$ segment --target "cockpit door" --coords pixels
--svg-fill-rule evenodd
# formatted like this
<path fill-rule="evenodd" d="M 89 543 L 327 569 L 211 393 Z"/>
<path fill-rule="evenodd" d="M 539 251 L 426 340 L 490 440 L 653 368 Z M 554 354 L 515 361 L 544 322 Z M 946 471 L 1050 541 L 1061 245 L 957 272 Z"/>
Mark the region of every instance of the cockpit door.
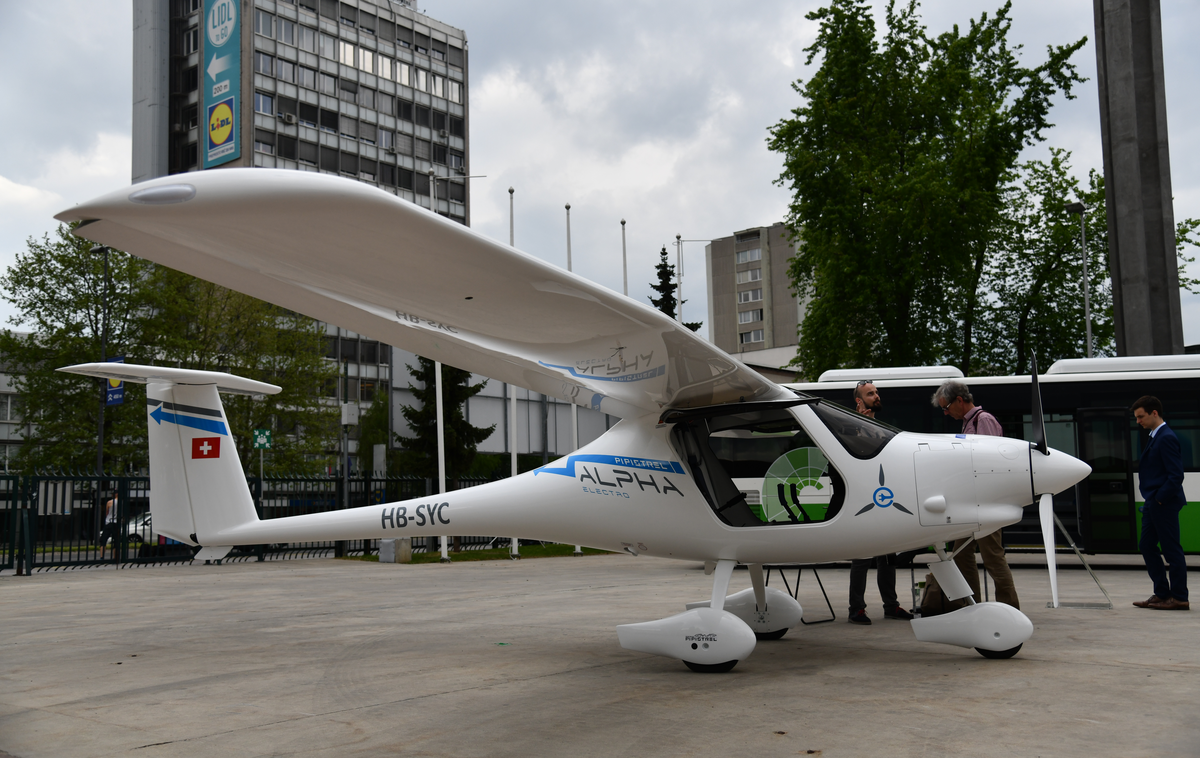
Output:
<path fill-rule="evenodd" d="M 967 524 L 978 523 L 976 491 L 971 452 L 965 441 L 935 441 L 918 443 L 918 452 L 914 453 L 914 468 L 916 476 L 920 524 L 924 525 Z"/>

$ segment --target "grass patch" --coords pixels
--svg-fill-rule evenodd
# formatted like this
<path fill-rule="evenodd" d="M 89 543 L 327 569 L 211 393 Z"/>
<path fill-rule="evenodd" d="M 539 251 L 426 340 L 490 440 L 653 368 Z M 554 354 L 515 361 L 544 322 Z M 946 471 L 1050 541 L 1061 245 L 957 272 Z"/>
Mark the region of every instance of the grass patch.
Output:
<path fill-rule="evenodd" d="M 575 546 L 559 544 L 547 544 L 545 545 L 524 545 L 520 547 L 520 555 L 522 559 L 573 556 Z M 475 550 L 455 552 L 451 551 L 449 555 L 451 562 L 510 560 L 509 547 L 499 549 Z M 437 563 L 441 560 L 439 551 L 430 553 L 413 553 L 412 563 Z M 341 559 L 374 562 L 378 562 L 378 555 L 369 555 L 365 556 L 347 556 Z M 584 555 L 597 555 L 607 554 L 611 552 L 584 547 L 583 551 Z"/>

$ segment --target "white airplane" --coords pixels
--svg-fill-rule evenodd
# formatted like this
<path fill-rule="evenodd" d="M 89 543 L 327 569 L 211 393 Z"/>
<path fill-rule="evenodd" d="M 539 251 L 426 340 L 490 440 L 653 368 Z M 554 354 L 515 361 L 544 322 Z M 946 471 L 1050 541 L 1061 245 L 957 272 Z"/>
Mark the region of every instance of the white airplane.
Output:
<path fill-rule="evenodd" d="M 931 569 L 951 600 L 972 594 L 942 544 L 969 535 L 982 536 L 1021 519 L 1022 508 L 1040 499 L 1046 545 L 1053 546 L 1050 497 L 1083 479 L 1091 469 L 1079 460 L 1045 446 L 1003 437 L 909 434 L 775 384 L 659 312 L 365 184 L 317 173 L 235 168 L 165 177 L 112 193 L 57 215 L 58 220 L 81 222 L 76 234 L 446 363 L 620 417 L 619 424 L 590 444 L 536 471 L 484 486 L 400 502 L 270 520 L 258 520 L 218 392 L 274 393 L 279 387 L 226 374 L 127 364 L 86 364 L 62 370 L 147 384 L 153 518 L 158 532 L 202 548 L 199 558 L 221 558 L 233 545 L 470 534 L 511 535 L 705 563 L 714 577 L 711 598 L 665 619 L 616 627 L 622 647 L 683 660 L 693 671 L 726 671 L 751 654 L 757 639 L 776 639 L 801 620 L 802 608 L 789 594 L 763 585 L 763 564 L 813 563 L 886 554 L 933 545 L 940 559 Z M 987 657 L 1010 657 L 1032 636 L 1031 620 L 1010 606 L 988 601 L 911 623 L 918 639 L 975 648 Z M 753 587 L 726 597 L 736 564 L 747 564 Z M 750 503 L 733 479 L 761 481 L 762 503 Z"/>

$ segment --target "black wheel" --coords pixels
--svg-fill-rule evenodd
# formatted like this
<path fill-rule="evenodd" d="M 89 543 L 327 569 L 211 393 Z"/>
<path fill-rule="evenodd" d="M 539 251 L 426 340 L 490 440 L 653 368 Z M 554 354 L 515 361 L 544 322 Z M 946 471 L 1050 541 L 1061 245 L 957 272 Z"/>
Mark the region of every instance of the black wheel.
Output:
<path fill-rule="evenodd" d="M 140 545 L 144 542 L 141 536 L 136 534 L 128 535 L 128 544 L 132 546 Z"/>
<path fill-rule="evenodd" d="M 994 659 L 1007 659 L 1013 657 L 1022 648 L 1022 643 L 1016 646 L 1007 650 L 995 651 L 982 648 L 975 648 L 977 652 L 985 658 Z"/>
<path fill-rule="evenodd" d="M 782 629 L 766 633 L 755 632 L 756 639 L 760 641 L 768 641 L 781 639 L 789 630 L 787 627 Z"/>
<path fill-rule="evenodd" d="M 683 661 L 688 668 L 695 672 L 702 673 L 724 673 L 728 672 L 734 668 L 738 661 L 733 660 L 717 664 L 703 664 L 686 661 Z"/>

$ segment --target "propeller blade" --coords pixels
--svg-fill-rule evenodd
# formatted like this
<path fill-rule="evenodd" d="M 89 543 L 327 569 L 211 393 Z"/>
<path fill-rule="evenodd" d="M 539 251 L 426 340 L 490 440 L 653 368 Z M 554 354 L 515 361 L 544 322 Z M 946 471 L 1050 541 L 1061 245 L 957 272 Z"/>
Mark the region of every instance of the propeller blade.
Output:
<path fill-rule="evenodd" d="M 1059 608 L 1058 590 L 1056 570 L 1055 536 L 1054 531 L 1053 497 L 1051 493 L 1041 494 L 1039 506 L 1039 514 L 1046 555 L 1052 595 L 1052 607 Z"/>
<path fill-rule="evenodd" d="M 1033 429 L 1033 447 L 1044 455 L 1048 455 L 1043 409 L 1038 378 L 1036 356 L 1032 356 L 1032 362 L 1031 385 L 1032 389 L 1031 410 L 1031 418 Z"/>

